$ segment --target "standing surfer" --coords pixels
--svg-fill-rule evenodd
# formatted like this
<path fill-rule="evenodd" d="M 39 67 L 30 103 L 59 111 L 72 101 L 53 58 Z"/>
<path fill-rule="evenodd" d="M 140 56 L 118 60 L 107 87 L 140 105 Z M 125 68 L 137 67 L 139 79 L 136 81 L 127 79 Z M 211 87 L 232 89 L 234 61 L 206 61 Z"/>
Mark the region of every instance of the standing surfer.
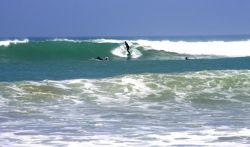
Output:
<path fill-rule="evenodd" d="M 125 40 L 125 45 L 129 56 L 130 54 L 131 56 L 130 50 L 129 52 L 130 48 L 130 47 L 126 41 Z"/>

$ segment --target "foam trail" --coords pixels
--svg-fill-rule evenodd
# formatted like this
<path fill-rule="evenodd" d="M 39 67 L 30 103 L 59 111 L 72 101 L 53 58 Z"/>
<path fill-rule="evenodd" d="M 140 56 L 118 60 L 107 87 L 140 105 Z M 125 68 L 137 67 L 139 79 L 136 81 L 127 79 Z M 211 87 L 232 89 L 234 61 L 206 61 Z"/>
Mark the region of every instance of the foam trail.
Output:
<path fill-rule="evenodd" d="M 141 40 L 137 40 L 136 43 L 140 46 L 147 50 L 160 50 L 168 52 L 172 52 L 180 54 L 199 55 L 211 55 L 220 56 L 237 57 L 241 57 L 250 56 L 250 40 L 244 41 L 232 41 L 228 42 L 222 41 L 192 42 L 182 41 L 167 41 L 169 40 L 163 41 L 157 41 Z"/>
<path fill-rule="evenodd" d="M 97 40 L 93 40 L 93 42 L 98 43 L 110 43 L 123 44 L 118 47 L 112 50 L 112 53 L 113 55 L 125 58 L 129 56 L 127 56 L 127 51 L 125 47 L 124 48 L 124 44 L 125 40 L 121 40 L 109 39 L 95 39 Z M 139 50 L 136 49 L 138 46 L 139 45 L 135 46 L 132 45 L 137 42 L 133 41 L 129 40 L 131 41 L 128 41 L 128 43 L 131 48 L 131 57 L 134 58 L 138 58 L 143 55 L 142 54 Z"/>
<path fill-rule="evenodd" d="M 118 47 L 113 50 L 112 49 L 112 53 L 113 55 L 125 58 L 129 56 L 127 56 L 127 51 L 124 47 L 123 45 L 122 45 Z M 138 58 L 143 55 L 142 54 L 142 53 L 134 47 L 132 48 L 131 49 L 131 57 L 134 58 Z"/>
<path fill-rule="evenodd" d="M 27 43 L 30 41 L 28 39 L 20 40 L 14 39 L 16 40 L 10 40 L 0 41 L 0 46 L 8 47 L 10 44 L 14 44 L 23 43 Z"/>

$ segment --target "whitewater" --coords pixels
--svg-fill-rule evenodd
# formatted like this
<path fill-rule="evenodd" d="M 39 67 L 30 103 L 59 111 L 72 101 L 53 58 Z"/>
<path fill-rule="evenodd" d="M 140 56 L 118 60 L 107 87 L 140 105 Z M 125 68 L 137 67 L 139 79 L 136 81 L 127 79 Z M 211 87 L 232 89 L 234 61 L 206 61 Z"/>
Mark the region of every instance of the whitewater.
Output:
<path fill-rule="evenodd" d="M 250 142 L 250 57 L 250 36 L 200 36 L 183 37 L 162 37 L 156 38 L 145 37 L 81 38 L 28 38 L 0 39 L 0 146 L 84 146 L 249 146 Z M 127 56 L 124 41 L 128 42 L 131 48 L 131 57 Z M 109 57 L 109 61 L 97 61 L 96 56 Z M 186 56 L 190 60 L 185 60 Z"/>

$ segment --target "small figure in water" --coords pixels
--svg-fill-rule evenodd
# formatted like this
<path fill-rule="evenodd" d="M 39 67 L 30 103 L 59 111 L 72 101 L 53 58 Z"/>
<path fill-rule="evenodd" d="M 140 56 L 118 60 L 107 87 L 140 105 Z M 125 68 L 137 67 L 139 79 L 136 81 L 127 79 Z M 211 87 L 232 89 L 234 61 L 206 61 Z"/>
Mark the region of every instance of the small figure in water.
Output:
<path fill-rule="evenodd" d="M 125 40 L 125 45 L 129 56 L 130 54 L 131 56 L 130 50 L 129 52 L 130 48 L 130 47 L 126 41 Z"/>
<path fill-rule="evenodd" d="M 108 61 L 110 59 L 108 57 L 102 58 L 99 56 L 94 59 L 101 61 L 105 60 Z"/>
<path fill-rule="evenodd" d="M 189 58 L 187 57 L 185 57 L 185 60 L 189 60 Z"/>
<path fill-rule="evenodd" d="M 100 60 L 104 60 L 99 56 L 94 59 Z"/>

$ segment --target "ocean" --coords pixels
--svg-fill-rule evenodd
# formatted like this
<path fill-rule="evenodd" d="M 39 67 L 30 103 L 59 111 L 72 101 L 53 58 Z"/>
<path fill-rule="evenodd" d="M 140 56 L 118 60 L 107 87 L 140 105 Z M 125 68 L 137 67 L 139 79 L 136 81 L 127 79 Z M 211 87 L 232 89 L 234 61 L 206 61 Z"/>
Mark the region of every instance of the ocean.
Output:
<path fill-rule="evenodd" d="M 0 146 L 6 147 L 53 146 L 138 146 L 250 146 L 250 36 L 245 35 L 231 36 L 181 36 L 159 37 L 102 37 L 62 38 L 0 38 Z M 128 56 L 123 41 L 127 41 L 131 49 L 131 56 Z M 104 58 L 108 56 L 109 60 L 96 61 L 97 56 Z"/>

